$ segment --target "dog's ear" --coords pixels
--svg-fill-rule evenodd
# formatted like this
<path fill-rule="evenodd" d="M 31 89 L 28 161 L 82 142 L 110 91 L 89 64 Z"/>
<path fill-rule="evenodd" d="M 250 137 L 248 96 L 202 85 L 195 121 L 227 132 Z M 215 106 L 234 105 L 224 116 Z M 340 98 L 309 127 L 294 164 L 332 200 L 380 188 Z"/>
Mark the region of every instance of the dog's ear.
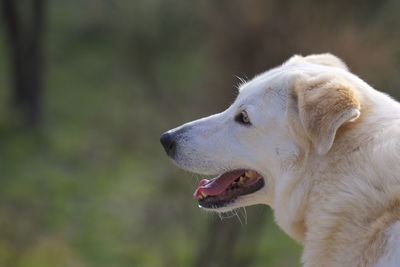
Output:
<path fill-rule="evenodd" d="M 346 64 L 339 58 L 329 53 L 326 53 L 322 54 L 317 54 L 311 55 L 304 57 L 304 60 L 308 62 L 322 65 L 336 67 L 341 68 L 345 70 L 349 70 Z"/>
<path fill-rule="evenodd" d="M 360 105 L 353 92 L 350 86 L 335 78 L 327 78 L 321 77 L 304 79 L 304 77 L 295 79 L 289 95 L 287 111 L 288 115 L 288 120 L 292 127 L 292 129 L 297 135 L 310 140 L 320 155 L 326 154 L 332 146 L 338 128 L 347 122 L 356 120 L 360 115 Z"/>
<path fill-rule="evenodd" d="M 330 66 L 334 67 L 341 68 L 348 71 L 349 70 L 346 64 L 339 58 L 329 53 L 324 53 L 322 54 L 317 54 L 309 55 L 304 57 L 299 55 L 296 55 L 289 59 L 286 63 L 286 64 L 290 64 L 302 62 L 307 62 L 326 66 Z"/>

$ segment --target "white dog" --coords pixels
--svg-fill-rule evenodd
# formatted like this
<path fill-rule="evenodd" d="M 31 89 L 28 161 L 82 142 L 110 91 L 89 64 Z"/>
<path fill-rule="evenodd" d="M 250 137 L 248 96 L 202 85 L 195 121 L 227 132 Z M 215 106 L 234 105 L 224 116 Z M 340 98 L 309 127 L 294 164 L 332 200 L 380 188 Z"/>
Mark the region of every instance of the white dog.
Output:
<path fill-rule="evenodd" d="M 282 65 L 257 76 L 240 87 L 240 92 L 235 102 L 224 112 L 191 122 L 162 134 L 161 141 L 168 154 L 178 166 L 190 171 L 202 174 L 220 174 L 212 180 L 202 180 L 195 192 L 201 206 L 206 209 L 219 212 L 260 203 L 270 205 L 273 209 L 277 223 L 290 236 L 305 245 L 302 260 L 305 266 L 400 266 L 400 104 L 384 94 L 375 90 L 351 72 L 340 59 L 330 54 L 303 56 L 294 56 Z"/>

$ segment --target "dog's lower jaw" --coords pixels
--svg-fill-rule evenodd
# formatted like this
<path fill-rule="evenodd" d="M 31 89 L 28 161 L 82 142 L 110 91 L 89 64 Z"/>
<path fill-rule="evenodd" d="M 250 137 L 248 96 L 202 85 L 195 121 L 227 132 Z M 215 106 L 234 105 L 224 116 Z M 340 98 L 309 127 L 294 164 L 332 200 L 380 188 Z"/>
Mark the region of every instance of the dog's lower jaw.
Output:
<path fill-rule="evenodd" d="M 268 205 L 271 203 L 267 203 L 266 198 L 267 200 L 268 190 L 269 185 L 267 181 L 268 180 L 264 180 L 264 185 L 262 188 L 255 192 L 247 195 L 243 195 L 236 198 L 233 202 L 226 205 L 226 206 L 215 208 L 209 208 L 203 207 L 199 205 L 200 208 L 206 211 L 221 213 L 233 211 L 233 210 L 244 207 L 260 204 Z"/>

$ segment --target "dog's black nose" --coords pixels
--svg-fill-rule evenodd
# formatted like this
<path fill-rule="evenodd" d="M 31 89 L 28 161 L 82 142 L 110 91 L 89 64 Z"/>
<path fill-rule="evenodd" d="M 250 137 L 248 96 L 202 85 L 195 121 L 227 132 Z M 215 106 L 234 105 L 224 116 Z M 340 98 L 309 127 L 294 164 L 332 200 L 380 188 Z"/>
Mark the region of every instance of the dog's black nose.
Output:
<path fill-rule="evenodd" d="M 176 144 L 174 139 L 173 134 L 169 133 L 170 132 L 166 132 L 160 136 L 160 141 L 164 148 L 167 154 L 172 158 L 175 152 Z"/>

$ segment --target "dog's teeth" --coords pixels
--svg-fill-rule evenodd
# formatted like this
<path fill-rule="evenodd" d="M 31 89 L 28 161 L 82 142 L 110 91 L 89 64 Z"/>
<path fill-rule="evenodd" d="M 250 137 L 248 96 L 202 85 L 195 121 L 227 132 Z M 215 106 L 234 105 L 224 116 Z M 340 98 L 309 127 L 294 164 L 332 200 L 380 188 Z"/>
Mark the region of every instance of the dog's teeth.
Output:
<path fill-rule="evenodd" d="M 246 179 L 246 177 L 242 176 L 241 175 L 239 182 L 244 182 Z"/>
<path fill-rule="evenodd" d="M 202 192 L 200 192 L 202 196 L 203 198 L 204 196 L 204 198 L 208 196 L 206 193 Z"/>
<path fill-rule="evenodd" d="M 249 171 L 251 170 L 247 171 L 246 170 L 245 175 L 246 177 L 253 178 L 255 176 L 255 172 L 253 171 Z"/>
<path fill-rule="evenodd" d="M 237 184 L 238 183 L 234 181 L 234 183 L 233 181 L 231 185 L 233 186 Z"/>

